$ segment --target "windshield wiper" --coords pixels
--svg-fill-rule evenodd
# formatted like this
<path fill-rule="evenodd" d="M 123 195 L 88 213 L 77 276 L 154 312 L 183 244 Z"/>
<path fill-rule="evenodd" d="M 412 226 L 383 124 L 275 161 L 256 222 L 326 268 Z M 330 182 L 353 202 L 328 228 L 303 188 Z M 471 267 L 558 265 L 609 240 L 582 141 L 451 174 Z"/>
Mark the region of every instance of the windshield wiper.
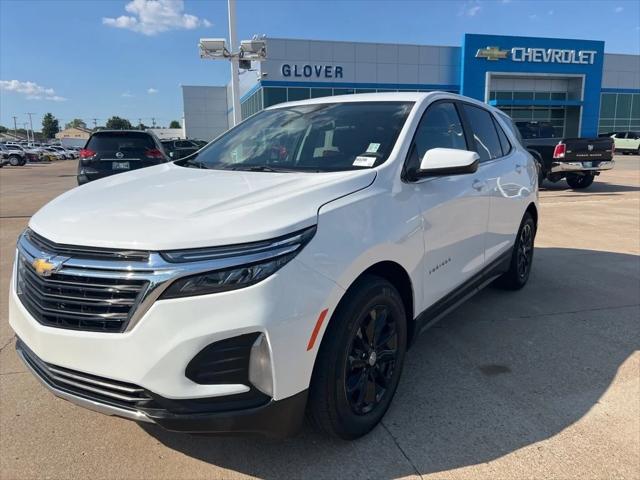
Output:
<path fill-rule="evenodd" d="M 293 172 L 296 170 L 286 169 L 287 168 L 272 167 L 264 165 L 248 165 L 244 166 L 239 166 L 229 167 L 223 168 L 227 170 L 239 171 L 262 172 Z"/>
<path fill-rule="evenodd" d="M 195 168 L 205 169 L 209 169 L 209 168 L 204 162 L 197 160 L 194 157 L 193 159 L 179 160 L 180 164 L 183 166 Z"/>

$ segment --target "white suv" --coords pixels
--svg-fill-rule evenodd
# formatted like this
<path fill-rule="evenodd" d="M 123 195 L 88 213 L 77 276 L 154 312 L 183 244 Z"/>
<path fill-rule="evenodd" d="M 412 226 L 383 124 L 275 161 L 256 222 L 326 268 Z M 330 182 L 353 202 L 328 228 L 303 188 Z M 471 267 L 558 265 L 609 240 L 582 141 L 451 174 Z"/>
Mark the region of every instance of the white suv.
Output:
<path fill-rule="evenodd" d="M 10 298 L 10 322 L 18 337 L 17 351 L 36 376 L 56 395 L 91 409 L 186 432 L 258 432 L 284 436 L 299 429 L 305 409 L 319 428 L 344 438 L 357 438 L 372 429 L 386 412 L 398 384 L 406 351 L 419 332 L 494 279 L 511 290 L 523 287 L 529 277 L 538 215 L 536 165 L 514 134 L 509 117 L 482 103 L 452 94 L 435 92 L 351 95 L 283 104 L 256 114 L 188 158 L 99 180 L 64 193 L 35 214 L 19 240 Z"/>

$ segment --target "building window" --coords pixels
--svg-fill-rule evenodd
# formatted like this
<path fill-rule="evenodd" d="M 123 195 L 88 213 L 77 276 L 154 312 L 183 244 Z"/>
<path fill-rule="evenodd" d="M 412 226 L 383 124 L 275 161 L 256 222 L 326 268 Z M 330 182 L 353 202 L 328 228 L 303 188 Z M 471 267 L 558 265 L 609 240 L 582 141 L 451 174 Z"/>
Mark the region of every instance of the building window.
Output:
<path fill-rule="evenodd" d="M 640 93 L 601 93 L 601 101 L 599 127 L 599 133 L 610 133 L 615 131 L 640 130 Z"/>
<path fill-rule="evenodd" d="M 333 92 L 331 88 L 311 88 L 310 94 L 310 98 L 316 98 L 332 96 Z"/>
<path fill-rule="evenodd" d="M 309 99 L 310 97 L 310 88 L 288 88 L 288 101 L 295 101 Z"/>
<path fill-rule="evenodd" d="M 287 102 L 287 88 L 271 87 L 267 87 L 263 89 L 264 108 L 277 104 Z"/>

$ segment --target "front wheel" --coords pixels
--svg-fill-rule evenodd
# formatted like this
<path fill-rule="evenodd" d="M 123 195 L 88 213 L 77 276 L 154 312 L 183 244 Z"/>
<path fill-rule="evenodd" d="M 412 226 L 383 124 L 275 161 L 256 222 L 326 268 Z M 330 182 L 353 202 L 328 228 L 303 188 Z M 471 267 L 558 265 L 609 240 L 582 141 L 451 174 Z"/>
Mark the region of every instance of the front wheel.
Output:
<path fill-rule="evenodd" d="M 308 415 L 315 426 L 326 433 L 345 439 L 355 439 L 369 432 L 379 423 L 389 406 L 397 388 L 403 364 L 407 340 L 406 314 L 402 300 L 398 292 L 392 284 L 380 277 L 367 275 L 361 278 L 348 292 L 333 315 L 323 339 L 317 356 L 309 393 Z"/>
<path fill-rule="evenodd" d="M 595 176 L 592 174 L 582 174 L 584 175 L 576 174 L 567 174 L 566 179 L 568 185 L 573 189 L 584 189 L 590 186 L 594 182 Z"/>
<path fill-rule="evenodd" d="M 15 155 L 11 155 L 9 158 L 9 162 L 11 166 L 20 166 L 22 161 L 22 160 L 19 156 Z"/>

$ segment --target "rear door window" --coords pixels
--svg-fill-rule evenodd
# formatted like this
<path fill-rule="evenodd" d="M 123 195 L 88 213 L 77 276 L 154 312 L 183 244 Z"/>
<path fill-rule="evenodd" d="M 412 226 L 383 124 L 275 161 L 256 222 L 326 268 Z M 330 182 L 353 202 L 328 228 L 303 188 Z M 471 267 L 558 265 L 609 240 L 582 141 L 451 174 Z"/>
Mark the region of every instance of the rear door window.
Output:
<path fill-rule="evenodd" d="M 502 149 L 499 137 L 494 124 L 491 113 L 484 109 L 464 103 L 463 106 L 465 114 L 469 122 L 475 142 L 475 150 L 480 157 L 480 162 L 491 160 L 502 156 Z"/>

